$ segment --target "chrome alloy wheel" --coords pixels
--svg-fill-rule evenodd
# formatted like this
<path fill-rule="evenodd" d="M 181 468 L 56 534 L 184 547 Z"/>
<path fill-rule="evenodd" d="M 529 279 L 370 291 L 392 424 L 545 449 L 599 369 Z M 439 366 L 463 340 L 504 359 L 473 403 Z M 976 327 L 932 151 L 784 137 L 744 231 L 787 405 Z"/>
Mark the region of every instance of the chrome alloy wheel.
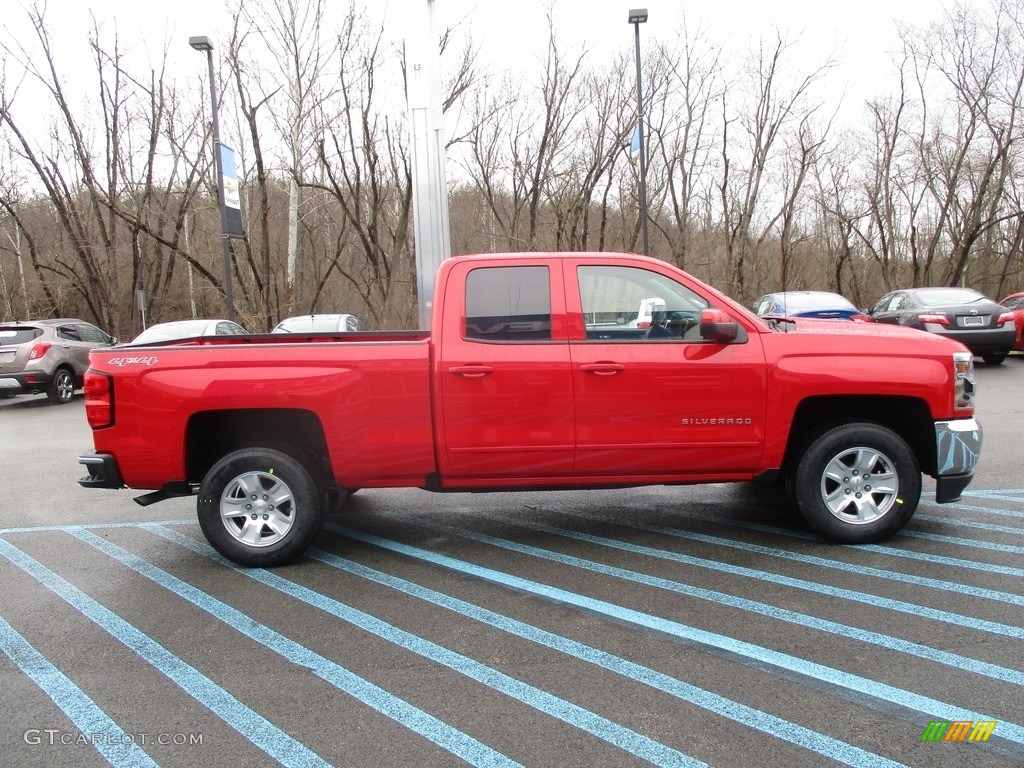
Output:
<path fill-rule="evenodd" d="M 272 473 L 263 471 L 249 471 L 236 477 L 227 484 L 220 498 L 220 518 L 225 528 L 232 537 L 248 546 L 265 547 L 277 543 L 287 535 L 295 521 L 295 501 L 293 492 L 288 485 Z"/>
<path fill-rule="evenodd" d="M 822 501 L 832 515 L 843 522 L 858 525 L 871 523 L 886 515 L 899 500 L 899 478 L 891 459 L 877 449 L 865 447 L 850 447 L 838 453 L 826 464 L 820 480 L 820 492 Z"/>

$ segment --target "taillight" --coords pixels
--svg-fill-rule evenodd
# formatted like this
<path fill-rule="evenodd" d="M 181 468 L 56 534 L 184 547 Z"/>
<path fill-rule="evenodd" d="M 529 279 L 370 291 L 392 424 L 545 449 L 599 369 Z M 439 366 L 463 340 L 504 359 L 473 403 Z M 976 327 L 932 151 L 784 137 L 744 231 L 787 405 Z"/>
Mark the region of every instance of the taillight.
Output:
<path fill-rule="evenodd" d="M 849 319 L 856 322 L 873 322 L 872 316 L 865 314 L 852 314 Z"/>
<path fill-rule="evenodd" d="M 918 317 L 918 321 L 922 323 L 928 323 L 944 325 L 949 325 L 949 320 L 945 314 L 920 314 Z"/>
<path fill-rule="evenodd" d="M 28 359 L 31 360 L 35 360 L 43 357 L 53 345 L 49 343 L 36 343 L 30 351 Z"/>
<path fill-rule="evenodd" d="M 997 324 L 1001 325 L 1007 323 L 1011 323 L 1015 322 L 1014 316 L 1013 312 L 1004 312 L 998 317 Z"/>
<path fill-rule="evenodd" d="M 112 426 L 114 417 L 113 408 L 113 382 L 110 376 L 88 370 L 84 378 L 84 391 L 87 420 L 91 428 L 100 429 Z"/>

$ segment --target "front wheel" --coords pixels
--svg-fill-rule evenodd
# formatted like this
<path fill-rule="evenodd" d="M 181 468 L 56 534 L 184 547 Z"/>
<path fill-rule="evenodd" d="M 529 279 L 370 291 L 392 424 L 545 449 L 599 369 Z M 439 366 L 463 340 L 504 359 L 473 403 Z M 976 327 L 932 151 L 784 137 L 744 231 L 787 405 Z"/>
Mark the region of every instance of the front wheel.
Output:
<path fill-rule="evenodd" d="M 904 439 L 889 429 L 870 423 L 850 423 L 828 429 L 811 442 L 797 465 L 793 479 L 793 488 L 799 510 L 809 525 L 825 539 L 838 543 L 857 544 L 878 542 L 896 533 L 908 522 L 918 505 L 921 489 L 921 475 L 915 454 Z"/>
<path fill-rule="evenodd" d="M 200 487 L 197 509 L 200 526 L 209 543 L 225 557 L 243 566 L 266 567 L 285 563 L 298 557 L 311 546 L 323 527 L 323 504 L 318 485 L 303 464 L 283 451 L 266 448 L 246 448 L 224 456 L 207 473 Z"/>

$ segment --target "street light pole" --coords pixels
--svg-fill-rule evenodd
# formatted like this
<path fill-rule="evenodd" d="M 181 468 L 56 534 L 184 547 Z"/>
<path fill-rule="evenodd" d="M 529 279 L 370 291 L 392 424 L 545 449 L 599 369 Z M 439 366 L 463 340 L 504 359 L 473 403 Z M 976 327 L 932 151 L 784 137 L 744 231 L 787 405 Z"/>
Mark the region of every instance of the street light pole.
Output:
<path fill-rule="evenodd" d="M 224 281 L 226 305 L 226 320 L 234 321 L 233 294 L 231 271 L 231 259 L 227 219 L 227 211 L 224 199 L 224 180 L 220 144 L 217 101 L 213 59 L 213 46 L 207 36 L 191 36 L 188 41 L 191 47 L 207 54 L 210 87 L 212 120 L 212 140 L 217 178 L 217 197 L 220 214 L 224 270 Z"/>
<path fill-rule="evenodd" d="M 648 216 L 646 181 L 647 165 L 643 121 L 643 101 L 642 97 L 640 40 L 639 25 L 648 21 L 648 9 L 635 9 L 629 11 L 629 23 L 633 24 L 635 31 L 635 46 L 637 93 L 637 125 L 638 147 L 640 167 L 639 191 L 641 214 L 641 223 L 644 255 L 649 255 Z"/>

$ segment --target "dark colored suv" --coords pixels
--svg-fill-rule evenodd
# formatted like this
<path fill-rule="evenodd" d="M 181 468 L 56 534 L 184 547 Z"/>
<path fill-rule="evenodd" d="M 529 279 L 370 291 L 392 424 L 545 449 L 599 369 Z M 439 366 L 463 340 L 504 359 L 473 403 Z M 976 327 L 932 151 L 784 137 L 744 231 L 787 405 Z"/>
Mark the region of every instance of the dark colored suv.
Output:
<path fill-rule="evenodd" d="M 115 345 L 117 340 L 93 325 L 78 319 L 54 319 L 46 320 L 0 323 L 0 397 L 12 397 L 18 394 L 46 393 L 51 401 L 57 403 L 70 403 L 76 389 L 81 386 L 84 374 L 89 365 L 89 353 L 93 348 Z"/>

